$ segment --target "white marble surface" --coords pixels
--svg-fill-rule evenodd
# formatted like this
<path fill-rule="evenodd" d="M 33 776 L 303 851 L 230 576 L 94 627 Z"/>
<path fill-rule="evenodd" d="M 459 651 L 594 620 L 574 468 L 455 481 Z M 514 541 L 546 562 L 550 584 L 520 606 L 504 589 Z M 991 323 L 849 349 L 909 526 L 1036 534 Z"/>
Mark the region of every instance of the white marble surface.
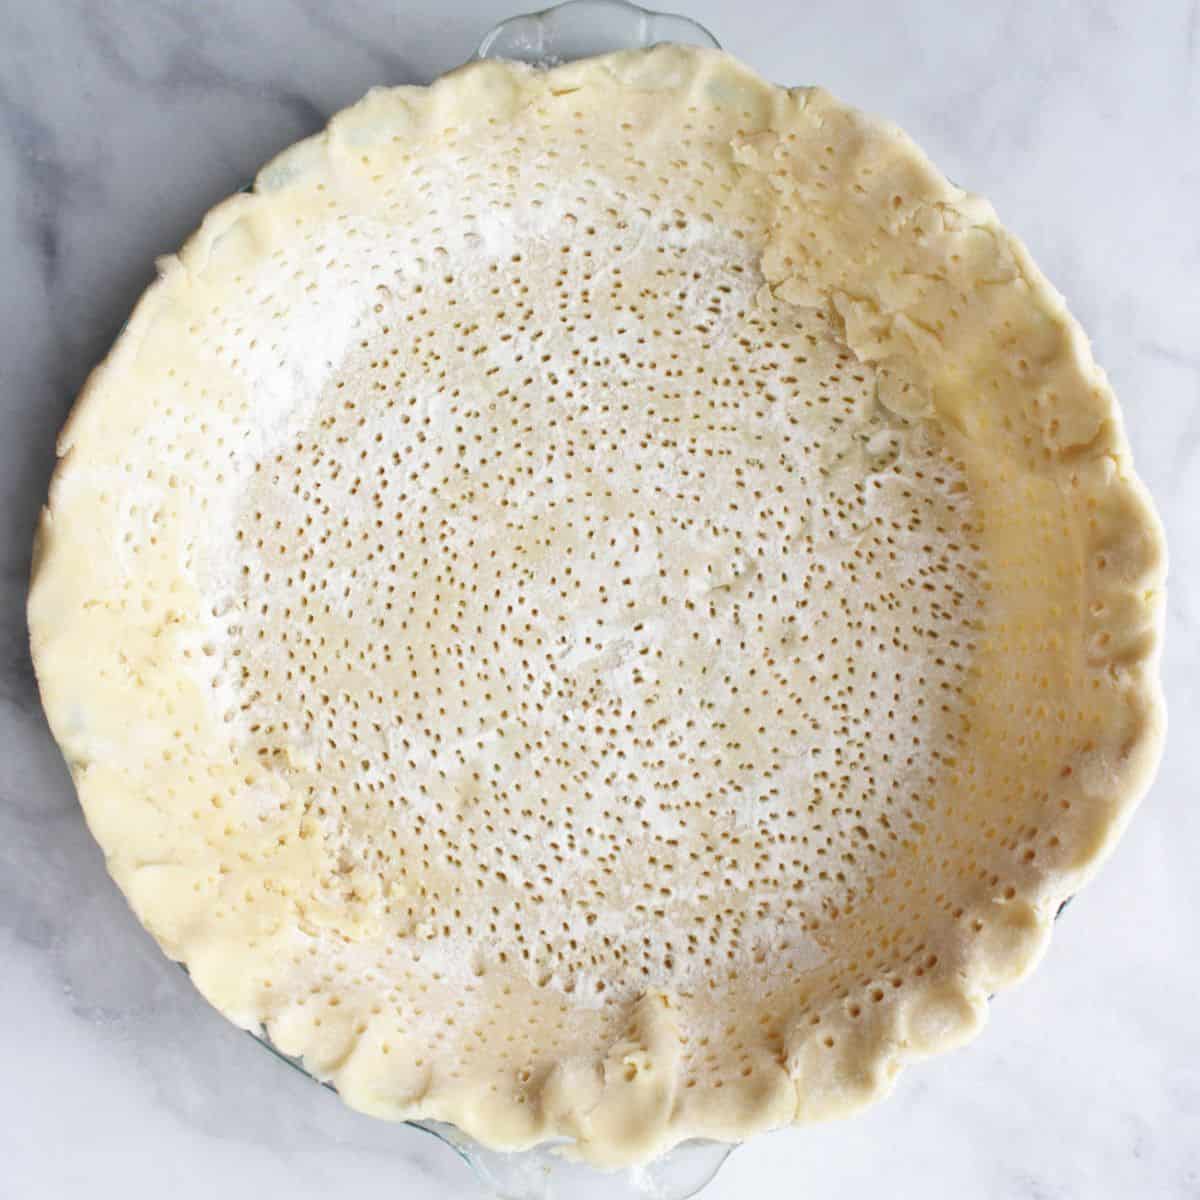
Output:
<path fill-rule="evenodd" d="M 23 609 L 32 527 L 52 463 L 53 438 L 79 385 L 149 278 L 154 255 L 177 246 L 211 204 L 251 176 L 258 164 L 377 82 L 422 82 L 466 57 L 482 33 L 521 0 L 219 0 L 0 2 L 0 851 L 0 1198 L 396 1195 L 411 1198 L 482 1195 L 466 1167 L 425 1134 L 361 1118 L 275 1060 L 209 1010 L 135 923 L 103 870 L 39 711 L 25 640 Z M 887 1104 L 843 1126 L 778 1133 L 737 1151 L 706 1196 L 1062 1198 L 1200 1197 L 1200 765 L 1194 732 L 1200 715 L 1200 561 L 1200 9 L 1195 0 L 1040 4 L 878 4 L 865 0 L 694 0 L 690 7 L 731 50 L 781 82 L 818 82 L 905 125 L 955 179 L 990 196 L 1082 318 L 1122 398 L 1139 467 L 1161 506 L 1174 553 L 1165 672 L 1173 729 L 1160 777 L 1111 863 L 1062 920 L 1049 958 L 1034 979 L 996 1001 L 987 1033 L 969 1049 L 909 1072 Z"/>

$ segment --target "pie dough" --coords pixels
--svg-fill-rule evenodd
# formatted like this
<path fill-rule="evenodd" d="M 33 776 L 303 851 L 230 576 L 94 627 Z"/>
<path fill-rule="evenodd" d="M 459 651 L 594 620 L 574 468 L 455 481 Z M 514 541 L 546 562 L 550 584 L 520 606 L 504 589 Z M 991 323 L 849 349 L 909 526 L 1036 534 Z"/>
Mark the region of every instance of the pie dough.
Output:
<path fill-rule="evenodd" d="M 739 1139 L 772 1126 L 845 1114 L 883 1095 L 904 1063 L 963 1042 L 981 1027 L 989 994 L 1022 976 L 1042 953 L 1054 913 L 1108 852 L 1149 781 L 1163 737 L 1159 666 L 1165 543 L 1132 463 L 1113 396 L 1062 300 L 984 201 L 950 184 L 901 131 L 810 88 L 779 89 L 719 52 L 665 46 L 543 70 L 476 62 L 426 87 L 378 90 L 264 168 L 253 191 L 219 204 L 149 290 L 70 415 L 37 544 L 28 617 L 43 702 L 108 865 L 141 921 L 231 1021 L 266 1034 L 358 1109 L 384 1117 L 445 1119 L 494 1148 L 569 1138 L 574 1153 L 603 1166 L 644 1161 L 687 1136 Z"/>

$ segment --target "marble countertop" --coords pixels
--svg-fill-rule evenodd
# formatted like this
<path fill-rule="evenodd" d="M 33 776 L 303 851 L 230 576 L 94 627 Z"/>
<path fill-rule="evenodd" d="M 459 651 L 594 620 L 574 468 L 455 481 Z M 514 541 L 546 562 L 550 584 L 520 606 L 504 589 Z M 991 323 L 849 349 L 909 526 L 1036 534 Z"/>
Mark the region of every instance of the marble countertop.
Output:
<path fill-rule="evenodd" d="M 26 644 L 24 605 L 32 529 L 52 465 L 54 437 L 79 386 L 151 276 L 154 256 L 176 247 L 213 203 L 251 177 L 259 164 L 378 82 L 422 82 L 462 60 L 515 0 L 245 0 L 105 0 L 0 5 L 0 868 L 0 1197 L 308 1197 L 389 1193 L 411 1199 L 484 1194 L 465 1165 L 429 1136 L 355 1115 L 215 1015 L 137 925 L 104 871 L 40 712 Z M 1200 4 L 1182 0 L 1130 6 L 1096 0 L 1048 5 L 755 0 L 691 0 L 688 7 L 733 52 L 781 82 L 815 82 L 902 123 L 953 178 L 991 198 L 1083 320 L 1122 400 L 1138 466 L 1161 507 L 1173 553 L 1164 671 L 1173 731 L 1158 780 L 1110 863 L 1060 922 L 1049 957 L 1034 978 L 996 1001 L 986 1033 L 969 1048 L 907 1072 L 889 1102 L 844 1125 L 779 1132 L 737 1151 L 705 1196 L 946 1197 L 1037 1200 L 1200 1197 L 1200 764 L 1191 735 L 1200 716 L 1200 111 Z"/>

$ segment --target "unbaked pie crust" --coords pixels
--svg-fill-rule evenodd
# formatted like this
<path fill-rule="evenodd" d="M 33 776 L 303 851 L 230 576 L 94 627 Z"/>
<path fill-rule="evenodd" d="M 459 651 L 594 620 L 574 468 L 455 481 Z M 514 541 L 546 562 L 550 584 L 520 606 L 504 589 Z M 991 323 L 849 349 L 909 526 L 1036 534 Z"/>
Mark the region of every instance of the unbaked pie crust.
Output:
<path fill-rule="evenodd" d="M 388 1118 L 439 1118 L 498 1148 L 563 1137 L 596 1164 L 641 1162 L 688 1136 L 738 1139 L 772 1126 L 845 1114 L 886 1093 L 902 1064 L 972 1037 L 991 993 L 1025 974 L 1044 949 L 1053 914 L 1111 848 L 1156 765 L 1164 723 L 1156 670 L 1163 604 L 1164 539 L 1132 465 L 1114 398 L 1063 302 L 985 202 L 950 184 L 902 132 L 812 89 L 783 90 L 721 53 L 662 46 L 541 71 L 499 62 L 471 64 L 428 87 L 378 90 L 264 168 L 253 191 L 219 204 L 147 293 L 70 416 L 38 541 L 29 615 L 44 704 L 109 867 L 142 922 L 220 1011 L 303 1061 L 354 1107 Z"/>

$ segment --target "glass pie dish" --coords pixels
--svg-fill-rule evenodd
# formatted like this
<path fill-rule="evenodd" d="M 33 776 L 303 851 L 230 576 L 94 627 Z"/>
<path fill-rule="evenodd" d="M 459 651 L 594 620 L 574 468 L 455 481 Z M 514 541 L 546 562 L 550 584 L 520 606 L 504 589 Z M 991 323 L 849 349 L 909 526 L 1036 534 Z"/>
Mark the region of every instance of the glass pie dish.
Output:
<path fill-rule="evenodd" d="M 29 629 L 43 700 L 89 821 L 133 910 L 216 1008 L 349 1106 L 444 1140 L 496 1195 L 688 1197 L 703 1187 L 738 1142 L 764 1130 L 848 1115 L 885 1095 L 903 1066 L 976 1036 L 993 993 L 1033 968 L 1058 906 L 1082 884 L 1148 783 L 1163 731 L 1156 674 L 1164 563 L 1161 532 L 1130 462 L 1116 406 L 1077 323 L 985 201 L 949 183 L 901 131 L 814 88 L 776 88 L 729 56 L 695 23 L 614 0 L 581 0 L 497 25 L 466 67 L 424 89 L 380 88 L 264 167 L 250 192 L 221 203 L 161 273 L 71 415 L 36 546 Z"/>

